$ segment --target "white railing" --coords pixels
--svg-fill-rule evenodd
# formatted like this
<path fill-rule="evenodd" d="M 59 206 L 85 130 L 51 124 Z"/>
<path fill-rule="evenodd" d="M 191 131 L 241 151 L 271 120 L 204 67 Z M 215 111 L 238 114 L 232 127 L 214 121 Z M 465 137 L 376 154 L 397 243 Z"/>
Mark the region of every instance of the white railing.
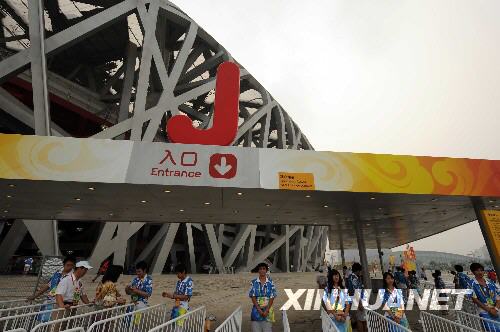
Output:
<path fill-rule="evenodd" d="M 205 319 L 206 315 L 206 308 L 202 306 L 198 308 L 163 324 L 159 325 L 149 330 L 149 332 L 180 332 L 178 331 L 187 332 L 204 332 Z"/>
<path fill-rule="evenodd" d="M 420 315 L 421 319 L 420 319 L 424 332 L 446 331 L 447 332 L 473 332 L 471 331 L 477 332 L 477 330 L 466 326 L 457 322 L 426 312 L 421 311 Z"/>
<path fill-rule="evenodd" d="M 500 331 L 500 322 L 484 318 L 478 315 L 460 311 L 456 311 L 456 315 L 457 321 L 461 324 L 479 331 Z"/>
<path fill-rule="evenodd" d="M 159 304 L 157 305 L 137 310 L 136 311 L 133 305 L 127 312 L 97 321 L 96 321 L 88 328 L 87 332 L 125 331 L 127 330 L 135 332 L 140 331 L 147 331 L 152 328 L 159 325 L 168 320 L 169 308 L 164 304 Z"/>
<path fill-rule="evenodd" d="M 337 328 L 332 319 L 322 306 L 321 308 L 321 313 L 322 327 L 322 331 L 325 332 L 339 332 L 338 328 Z"/>
<path fill-rule="evenodd" d="M 241 332 L 242 324 L 242 311 L 241 307 L 238 307 L 215 331 L 216 332 Z"/>
<path fill-rule="evenodd" d="M 44 310 L 44 308 L 48 304 L 39 303 L 35 303 L 37 304 L 29 304 L 13 307 L 8 308 L 0 309 L 0 317 L 14 316 L 15 315 L 27 314 Z"/>
<path fill-rule="evenodd" d="M 59 312 L 55 316 L 53 320 L 36 325 L 30 332 L 57 332 L 81 328 L 85 330 L 95 322 L 122 314 L 128 309 L 133 307 L 133 305 L 123 305 L 115 307 L 96 311 L 91 311 L 83 313 L 80 313 L 78 308 L 73 308 Z M 87 310 L 91 310 L 94 306 L 89 306 Z"/>
<path fill-rule="evenodd" d="M 12 308 L 22 306 L 22 305 L 27 303 L 25 299 L 18 299 L 16 300 L 8 300 L 0 301 L 0 310 Z"/>
<path fill-rule="evenodd" d="M 377 312 L 368 309 L 366 310 L 367 314 L 367 323 L 369 332 L 411 332 L 411 330 L 402 326 L 394 321 Z M 435 331 L 442 331 L 440 330 L 432 330 Z"/>
<path fill-rule="evenodd" d="M 285 332 L 290 332 L 290 327 L 287 315 L 287 311 L 286 310 L 282 310 L 282 314 L 283 330 Z"/>
<path fill-rule="evenodd" d="M 67 309 L 60 309 L 49 307 L 45 310 L 39 311 L 26 314 L 20 314 L 11 316 L 1 317 L 0 320 L 0 331 L 3 332 L 10 331 L 14 331 L 18 329 L 23 329 L 27 331 L 33 328 L 37 325 L 50 320 L 57 317 L 61 314 Z M 83 311 L 91 309 L 91 305 L 86 305 L 84 304 L 79 306 L 73 307 L 77 314 L 81 314 Z"/>

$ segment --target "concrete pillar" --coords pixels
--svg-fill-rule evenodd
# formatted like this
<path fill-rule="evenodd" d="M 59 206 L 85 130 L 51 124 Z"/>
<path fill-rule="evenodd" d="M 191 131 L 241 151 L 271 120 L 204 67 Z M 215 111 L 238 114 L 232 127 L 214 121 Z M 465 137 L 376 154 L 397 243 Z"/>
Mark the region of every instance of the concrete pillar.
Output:
<path fill-rule="evenodd" d="M 58 236 L 57 221 L 49 220 L 23 220 L 25 225 L 42 255 L 47 256 L 60 256 L 60 251 L 58 245 Z"/>
<path fill-rule="evenodd" d="M 290 243 L 288 235 L 289 231 L 289 225 L 282 225 L 282 233 L 286 234 L 287 236 L 284 246 L 280 248 L 281 261 L 282 271 L 285 272 L 290 272 L 290 255 L 289 253 Z"/>
<path fill-rule="evenodd" d="M 488 250 L 489 254 L 495 270 L 498 276 L 500 276 L 500 259 L 498 251 L 500 248 L 495 248 L 495 242 L 494 235 L 488 230 L 488 226 L 486 225 L 486 221 L 482 213 L 483 210 L 487 210 L 481 197 L 472 197 L 471 200 L 476 216 Z"/>
<path fill-rule="evenodd" d="M 369 271 L 366 248 L 364 240 L 364 235 L 361 226 L 361 222 L 362 222 L 360 217 L 359 210 L 356 205 L 354 205 L 353 212 L 354 221 L 353 221 L 355 229 L 356 237 L 357 237 L 358 249 L 360 258 L 360 262 L 363 268 L 363 279 L 364 285 L 366 289 L 371 289 L 371 281 Z"/>
<path fill-rule="evenodd" d="M 15 253 L 25 236 L 28 231 L 25 225 L 22 220 L 15 220 L 9 231 L 0 245 L 0 268 L 5 268 L 9 262 L 10 259 Z"/>

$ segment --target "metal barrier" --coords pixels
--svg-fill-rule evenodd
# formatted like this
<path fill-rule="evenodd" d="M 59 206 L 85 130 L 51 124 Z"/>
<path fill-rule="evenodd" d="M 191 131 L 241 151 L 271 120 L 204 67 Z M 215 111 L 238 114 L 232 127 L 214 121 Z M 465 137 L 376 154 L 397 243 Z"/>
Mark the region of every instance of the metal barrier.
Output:
<path fill-rule="evenodd" d="M 73 308 L 59 312 L 53 317 L 51 321 L 41 323 L 35 326 L 30 332 L 54 332 L 65 331 L 70 329 L 81 328 L 85 330 L 89 328 L 93 324 L 98 321 L 114 317 L 120 315 L 133 308 L 133 305 L 129 304 L 101 310 L 95 311 L 93 306 L 89 306 L 87 312 L 82 313 L 78 312 L 78 308 Z"/>
<path fill-rule="evenodd" d="M 134 310 L 136 306 L 132 306 L 127 312 L 107 318 L 96 321 L 88 328 L 87 332 L 123 331 L 128 330 L 136 332 L 137 331 L 147 331 L 152 328 L 159 325 L 168 320 L 168 313 L 170 312 L 165 304 L 159 304 L 154 306 L 143 308 L 145 309 Z"/>
<path fill-rule="evenodd" d="M 340 332 L 334 323 L 331 318 L 322 306 L 321 308 L 321 313 L 322 327 L 322 331 L 325 332 Z"/>
<path fill-rule="evenodd" d="M 287 311 L 286 310 L 282 310 L 282 314 L 283 330 L 285 332 L 290 332 L 290 327 L 287 315 Z"/>
<path fill-rule="evenodd" d="M 181 316 L 167 322 L 163 324 L 159 325 L 149 330 L 149 332 L 176 332 L 180 331 L 185 332 L 204 332 L 204 327 L 206 314 L 206 310 L 204 306 L 202 306 Z M 229 330 L 222 330 L 225 331 L 231 331 Z"/>
<path fill-rule="evenodd" d="M 0 301 L 0 310 L 12 308 L 22 306 L 22 305 L 27 303 L 25 299 L 18 299 L 16 300 L 8 300 Z"/>
<path fill-rule="evenodd" d="M 17 315 L 28 314 L 41 311 L 48 304 L 39 303 L 35 303 L 37 304 L 31 304 L 14 307 L 2 309 L 0 309 L 0 317 L 14 316 Z M 28 302 L 24 301 L 24 305 Z"/>
<path fill-rule="evenodd" d="M 444 331 L 449 332 L 470 332 L 474 331 L 477 332 L 477 330 L 466 326 L 457 322 L 426 312 L 422 311 L 420 314 L 422 327 L 424 332 Z"/>
<path fill-rule="evenodd" d="M 27 331 L 33 328 L 37 325 L 42 323 L 47 322 L 57 317 L 67 309 L 56 309 L 58 308 L 52 309 L 50 306 L 47 310 L 43 310 L 26 314 L 20 314 L 11 316 L 1 317 L 0 320 L 0 332 L 10 331 L 14 331 L 18 329 L 23 329 Z M 84 304 L 79 306 L 73 307 L 77 314 L 80 314 L 84 311 L 91 309 L 91 305 L 86 305 Z"/>
<path fill-rule="evenodd" d="M 491 332 L 500 331 L 500 322 L 484 318 L 474 314 L 466 313 L 468 312 L 457 311 L 456 314 L 457 321 L 461 324 L 474 329 L 481 331 Z"/>
<path fill-rule="evenodd" d="M 242 311 L 241 307 L 238 307 L 215 331 L 216 332 L 241 332 L 242 324 Z"/>
<path fill-rule="evenodd" d="M 411 332 L 411 330 L 402 326 L 399 324 L 381 314 L 376 312 L 372 310 L 366 310 L 367 314 L 367 323 L 369 332 Z M 443 330 L 431 330 L 434 331 L 445 331 Z"/>

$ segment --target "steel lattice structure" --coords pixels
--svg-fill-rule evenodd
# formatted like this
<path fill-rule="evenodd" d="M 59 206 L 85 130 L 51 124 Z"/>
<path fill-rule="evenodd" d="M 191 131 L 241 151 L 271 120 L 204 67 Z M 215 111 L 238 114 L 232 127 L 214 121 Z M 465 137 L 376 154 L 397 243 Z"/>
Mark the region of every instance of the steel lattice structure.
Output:
<path fill-rule="evenodd" d="M 210 128 L 212 119 L 216 69 L 224 61 L 236 61 L 223 47 L 177 6 L 165 0 L 82 0 L 44 1 L 45 31 L 44 53 L 47 59 L 47 87 L 51 112 L 50 125 L 52 135 L 114 139 L 126 139 L 148 142 L 167 142 L 166 123 L 170 117 L 179 114 L 187 115 L 198 128 Z M 326 245 L 327 233 L 323 226 L 237 225 L 222 225 L 178 223 L 155 225 L 136 222 L 106 222 L 101 228 L 90 258 L 94 264 L 113 254 L 115 263 L 122 264 L 144 259 L 152 260 L 154 272 L 161 272 L 169 262 L 174 264 L 178 256 L 190 264 L 192 270 L 199 270 L 201 265 L 211 262 L 221 272 L 231 268 L 247 270 L 260 260 L 269 259 L 277 270 L 303 271 L 321 262 Z M 0 37 L 1 60 L 0 65 L 0 106 L 3 132 L 45 134 L 37 127 L 48 118 L 36 111 L 38 103 L 42 103 L 31 83 L 37 84 L 38 77 L 31 75 L 30 65 L 35 61 L 30 42 L 35 43 L 36 29 L 24 1 L 16 0 L 0 2 L 3 28 Z M 234 146 L 287 149 L 313 149 L 297 125 L 265 88 L 241 66 L 239 127 Z M 44 222 L 16 220 L 0 247 L 6 249 L 6 241 L 29 231 L 43 254 L 58 253 L 57 243 L 48 246 L 40 244 L 54 238 L 52 227 L 40 227 Z M 195 259 L 197 251 L 202 252 L 208 248 L 209 256 Z M 146 239 L 147 244 L 137 250 L 137 238 Z M 10 243 L 8 247 L 12 255 L 16 248 Z M 48 220 L 47 225 L 59 225 Z"/>

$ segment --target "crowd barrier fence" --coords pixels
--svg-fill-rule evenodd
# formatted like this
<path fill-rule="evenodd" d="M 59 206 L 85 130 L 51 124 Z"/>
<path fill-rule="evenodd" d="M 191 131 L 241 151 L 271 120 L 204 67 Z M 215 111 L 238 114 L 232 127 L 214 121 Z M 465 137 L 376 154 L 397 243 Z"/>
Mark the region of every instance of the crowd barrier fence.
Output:
<path fill-rule="evenodd" d="M 41 310 L 37 312 L 32 312 L 27 314 L 23 314 L 25 313 L 10 316 L 0 317 L 0 331 L 3 332 L 10 331 L 14 331 L 17 329 L 23 329 L 29 331 L 37 325 L 42 323 L 47 322 L 58 317 L 63 314 L 66 309 L 62 308 L 62 309 L 53 308 L 50 306 L 45 310 Z M 75 314 L 80 314 L 91 309 L 93 305 L 88 305 L 82 304 L 82 305 L 74 307 Z"/>
<path fill-rule="evenodd" d="M 157 324 L 156 326 L 149 330 L 149 332 L 204 332 L 205 321 L 206 315 L 206 308 L 202 306 L 194 310 L 174 319 L 162 324 Z"/>
<path fill-rule="evenodd" d="M 283 331 L 286 332 L 290 332 L 290 326 L 286 310 L 283 310 L 281 311 L 282 313 Z"/>
<path fill-rule="evenodd" d="M 168 315 L 170 311 L 165 304 L 160 304 L 149 307 L 146 307 L 142 309 L 135 310 L 135 306 L 131 306 L 126 312 L 93 322 L 86 331 L 89 332 L 125 331 L 141 332 L 145 332 L 167 321 L 168 321 Z"/>
<path fill-rule="evenodd" d="M 369 332 L 411 332 L 411 329 L 406 328 L 381 314 L 376 312 L 372 310 L 367 310 L 367 323 Z"/>
<path fill-rule="evenodd" d="M 89 307 L 87 312 L 83 313 L 79 313 L 77 308 L 73 308 L 57 313 L 57 316 L 52 320 L 36 325 L 30 332 L 55 332 L 64 331 L 77 328 L 88 329 L 93 323 L 120 315 L 127 311 L 133 309 L 134 305 L 128 304 L 100 310 L 92 310 L 92 306 Z"/>
<path fill-rule="evenodd" d="M 331 318 L 328 314 L 323 307 L 321 307 L 321 311 L 322 331 L 325 332 L 340 332 L 334 323 Z"/>
<path fill-rule="evenodd" d="M 238 307 L 215 331 L 216 332 L 241 332 L 242 326 L 242 311 L 241 307 Z"/>
<path fill-rule="evenodd" d="M 459 323 L 427 312 L 422 311 L 420 314 L 422 327 L 424 332 L 446 331 L 447 332 L 470 332 L 474 331 L 477 332 L 477 330 L 471 328 Z"/>
<path fill-rule="evenodd" d="M 461 311 L 456 311 L 456 318 L 459 323 L 468 327 L 475 329 L 479 331 L 493 332 L 500 331 L 500 322 L 499 322 L 481 317 L 477 314 L 473 314 Z"/>

